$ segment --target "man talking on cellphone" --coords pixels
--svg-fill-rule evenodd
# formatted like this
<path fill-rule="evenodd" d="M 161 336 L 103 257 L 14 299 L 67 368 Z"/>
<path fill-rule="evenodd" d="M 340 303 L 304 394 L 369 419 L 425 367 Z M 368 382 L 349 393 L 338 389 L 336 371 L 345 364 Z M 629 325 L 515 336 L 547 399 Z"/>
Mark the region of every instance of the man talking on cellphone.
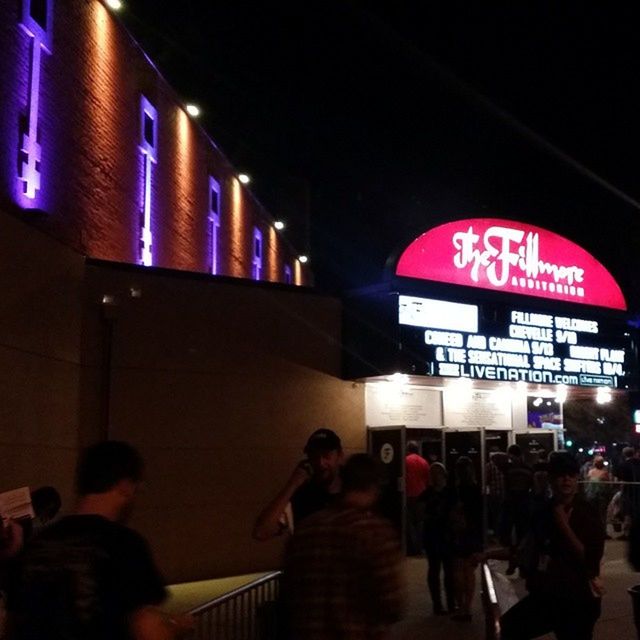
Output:
<path fill-rule="evenodd" d="M 303 450 L 306 457 L 294 469 L 286 484 L 264 509 L 257 519 L 253 531 L 254 539 L 264 541 L 293 530 L 293 526 L 308 516 L 325 508 L 333 502 L 341 491 L 341 483 L 340 470 L 343 460 L 341 441 L 335 432 L 326 428 L 321 428 L 312 433 Z"/>

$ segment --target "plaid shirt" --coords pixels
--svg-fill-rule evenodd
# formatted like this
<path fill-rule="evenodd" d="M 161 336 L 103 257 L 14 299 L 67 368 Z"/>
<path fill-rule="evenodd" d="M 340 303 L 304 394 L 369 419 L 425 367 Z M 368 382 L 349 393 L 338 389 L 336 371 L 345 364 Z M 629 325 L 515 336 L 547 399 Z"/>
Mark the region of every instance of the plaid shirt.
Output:
<path fill-rule="evenodd" d="M 401 617 L 404 598 L 404 587 L 402 575 L 402 560 L 398 535 L 389 522 L 370 513 L 355 509 L 334 507 L 323 510 L 307 518 L 296 531 L 289 543 L 285 559 L 284 578 L 285 595 L 290 617 L 292 640 L 325 640 L 330 637 L 345 640 L 374 640 L 382 637 L 389 625 Z"/>
<path fill-rule="evenodd" d="M 505 478 L 503 473 L 494 462 L 489 461 L 486 467 L 487 481 L 487 486 L 489 489 L 489 495 L 500 498 L 504 498 L 505 494 Z"/>

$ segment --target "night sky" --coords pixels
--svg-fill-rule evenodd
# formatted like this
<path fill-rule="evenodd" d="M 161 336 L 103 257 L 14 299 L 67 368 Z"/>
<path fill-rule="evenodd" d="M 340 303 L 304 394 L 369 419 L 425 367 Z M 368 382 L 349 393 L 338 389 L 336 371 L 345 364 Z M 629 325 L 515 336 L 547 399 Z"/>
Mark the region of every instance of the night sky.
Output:
<path fill-rule="evenodd" d="M 640 208 L 583 172 L 580 164 L 632 200 L 640 199 L 640 104 L 635 86 L 640 80 L 640 47 L 636 17 L 622 6 L 554 3 L 407 2 L 385 3 L 346 2 L 262 3 L 187 0 L 179 5 L 151 0 L 130 0 L 122 19 L 179 94 L 203 107 L 202 123 L 233 163 L 253 176 L 252 188 L 269 209 L 291 221 L 290 234 L 297 246 L 309 251 L 319 287 L 333 292 L 380 281 L 387 256 L 433 225 L 458 217 L 502 217 L 538 224 L 570 238 L 598 257 L 619 281 L 632 307 L 640 310 L 640 287 L 634 286 L 640 248 Z M 306 193 L 310 201 L 308 225 L 302 212 Z"/>

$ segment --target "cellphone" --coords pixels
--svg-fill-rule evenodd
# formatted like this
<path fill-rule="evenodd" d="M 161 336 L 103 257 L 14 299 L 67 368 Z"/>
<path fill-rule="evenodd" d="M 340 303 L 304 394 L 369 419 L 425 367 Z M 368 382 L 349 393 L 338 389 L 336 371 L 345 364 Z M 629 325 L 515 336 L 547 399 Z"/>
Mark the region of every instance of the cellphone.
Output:
<path fill-rule="evenodd" d="M 311 477 L 313 474 L 313 468 L 309 460 L 307 459 L 303 459 L 299 464 L 300 468 L 301 468 Z"/>

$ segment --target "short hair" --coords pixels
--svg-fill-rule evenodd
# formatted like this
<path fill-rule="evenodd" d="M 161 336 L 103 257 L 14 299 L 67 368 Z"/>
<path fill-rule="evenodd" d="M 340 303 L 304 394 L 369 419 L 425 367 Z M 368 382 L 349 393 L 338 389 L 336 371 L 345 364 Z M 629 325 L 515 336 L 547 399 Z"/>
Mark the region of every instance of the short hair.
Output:
<path fill-rule="evenodd" d="M 143 461 L 138 451 L 128 443 L 117 441 L 104 441 L 89 447 L 81 455 L 77 466 L 76 481 L 77 491 L 80 496 L 104 493 L 110 490 L 122 480 L 130 480 L 134 482 L 140 482 L 142 478 L 143 466 Z"/>
<path fill-rule="evenodd" d="M 382 477 L 381 470 L 379 462 L 368 454 L 360 453 L 349 457 L 343 467 L 341 475 L 343 492 L 356 491 L 365 491 L 380 485 Z"/>
<path fill-rule="evenodd" d="M 518 457 L 522 457 L 522 452 L 520 446 L 516 444 L 514 444 L 508 447 L 507 453 L 514 456 Z"/>
<path fill-rule="evenodd" d="M 635 452 L 633 447 L 624 447 L 622 453 L 625 458 L 629 458 L 633 456 Z"/>
<path fill-rule="evenodd" d="M 415 441 L 409 441 L 407 444 L 407 452 L 413 454 L 418 454 L 419 452 L 419 446 L 417 442 Z"/>
<path fill-rule="evenodd" d="M 37 517 L 53 518 L 58 512 L 62 505 L 60 494 L 53 486 L 44 486 L 36 489 L 31 492 L 31 499 L 34 512 Z"/>

